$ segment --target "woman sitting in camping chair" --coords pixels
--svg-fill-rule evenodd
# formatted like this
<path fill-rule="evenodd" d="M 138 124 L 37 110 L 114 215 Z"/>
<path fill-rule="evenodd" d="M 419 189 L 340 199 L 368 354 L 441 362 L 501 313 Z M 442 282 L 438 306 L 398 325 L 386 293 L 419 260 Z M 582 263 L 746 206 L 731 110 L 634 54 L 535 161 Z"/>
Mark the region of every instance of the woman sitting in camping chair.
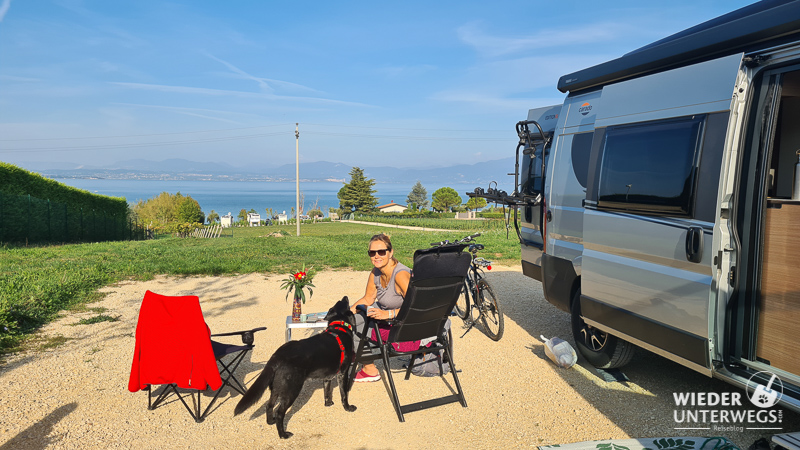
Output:
<path fill-rule="evenodd" d="M 411 269 L 399 262 L 393 255 L 393 249 L 389 236 L 382 233 L 372 237 L 369 242 L 368 254 L 374 267 L 370 273 L 365 295 L 351 306 L 351 310 L 356 314 L 356 329 L 360 331 L 364 325 L 364 316 L 357 312 L 357 305 L 364 305 L 368 308 L 366 313 L 367 317 L 378 320 L 390 320 L 395 318 L 401 307 L 410 281 Z M 355 377 L 355 382 L 372 382 L 380 380 L 380 374 L 375 364 L 366 364 Z M 399 351 L 413 350 L 419 347 L 419 341 L 404 343 L 400 343 Z M 387 340 L 390 326 L 382 323 L 379 328 L 382 338 Z M 359 338 L 354 335 L 354 350 L 359 345 Z"/>

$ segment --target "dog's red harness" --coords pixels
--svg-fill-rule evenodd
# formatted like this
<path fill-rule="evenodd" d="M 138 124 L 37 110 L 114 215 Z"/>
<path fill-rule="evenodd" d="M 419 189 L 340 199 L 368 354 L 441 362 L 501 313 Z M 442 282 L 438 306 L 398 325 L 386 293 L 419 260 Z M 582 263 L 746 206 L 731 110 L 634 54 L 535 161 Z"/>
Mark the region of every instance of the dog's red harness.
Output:
<path fill-rule="evenodd" d="M 332 329 L 344 332 L 352 332 L 352 325 L 346 322 L 342 321 L 335 321 L 329 323 L 326 332 L 332 334 L 336 339 L 341 351 L 340 362 L 340 368 L 345 359 L 345 349 L 338 334 L 332 332 Z"/>

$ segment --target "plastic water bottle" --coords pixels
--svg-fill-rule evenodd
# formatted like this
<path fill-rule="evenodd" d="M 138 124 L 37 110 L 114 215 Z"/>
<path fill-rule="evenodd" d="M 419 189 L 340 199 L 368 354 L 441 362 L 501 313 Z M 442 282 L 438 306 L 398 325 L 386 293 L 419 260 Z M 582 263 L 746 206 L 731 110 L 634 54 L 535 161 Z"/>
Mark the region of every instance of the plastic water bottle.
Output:
<path fill-rule="evenodd" d="M 548 339 L 543 336 L 539 336 L 545 343 L 545 354 L 557 365 L 564 368 L 571 368 L 577 361 L 577 356 L 575 351 L 569 343 L 557 337 L 555 337 Z"/>

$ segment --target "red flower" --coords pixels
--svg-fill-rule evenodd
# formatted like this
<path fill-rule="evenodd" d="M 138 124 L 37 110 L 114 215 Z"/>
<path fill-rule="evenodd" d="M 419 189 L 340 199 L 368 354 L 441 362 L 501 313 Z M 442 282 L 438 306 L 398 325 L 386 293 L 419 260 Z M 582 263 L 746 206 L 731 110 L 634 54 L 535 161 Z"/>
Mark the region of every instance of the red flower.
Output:
<path fill-rule="evenodd" d="M 297 280 L 301 280 L 302 278 L 302 272 L 299 272 L 294 274 L 294 278 Z"/>

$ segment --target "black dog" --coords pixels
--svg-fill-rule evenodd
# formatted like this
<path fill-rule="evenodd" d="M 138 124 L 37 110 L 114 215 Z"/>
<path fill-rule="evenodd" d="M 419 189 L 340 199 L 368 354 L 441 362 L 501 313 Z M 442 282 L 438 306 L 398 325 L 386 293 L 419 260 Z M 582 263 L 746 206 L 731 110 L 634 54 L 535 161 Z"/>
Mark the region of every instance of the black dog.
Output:
<path fill-rule="evenodd" d="M 302 340 L 288 342 L 277 349 L 270 359 L 260 375 L 238 403 L 233 414 L 238 415 L 256 403 L 262 396 L 269 386 L 271 395 L 266 405 L 266 415 L 267 423 L 276 425 L 280 438 L 287 439 L 293 435 L 284 429 L 284 415 L 297 398 L 307 378 L 323 378 L 325 406 L 332 406 L 332 380 L 335 375 L 338 381 L 343 406 L 346 411 L 353 412 L 357 407 L 349 404 L 346 374 L 353 358 L 353 340 L 354 314 L 349 310 L 349 298 L 345 297 L 329 310 L 325 318 L 328 322 L 328 327 L 324 332 Z"/>

